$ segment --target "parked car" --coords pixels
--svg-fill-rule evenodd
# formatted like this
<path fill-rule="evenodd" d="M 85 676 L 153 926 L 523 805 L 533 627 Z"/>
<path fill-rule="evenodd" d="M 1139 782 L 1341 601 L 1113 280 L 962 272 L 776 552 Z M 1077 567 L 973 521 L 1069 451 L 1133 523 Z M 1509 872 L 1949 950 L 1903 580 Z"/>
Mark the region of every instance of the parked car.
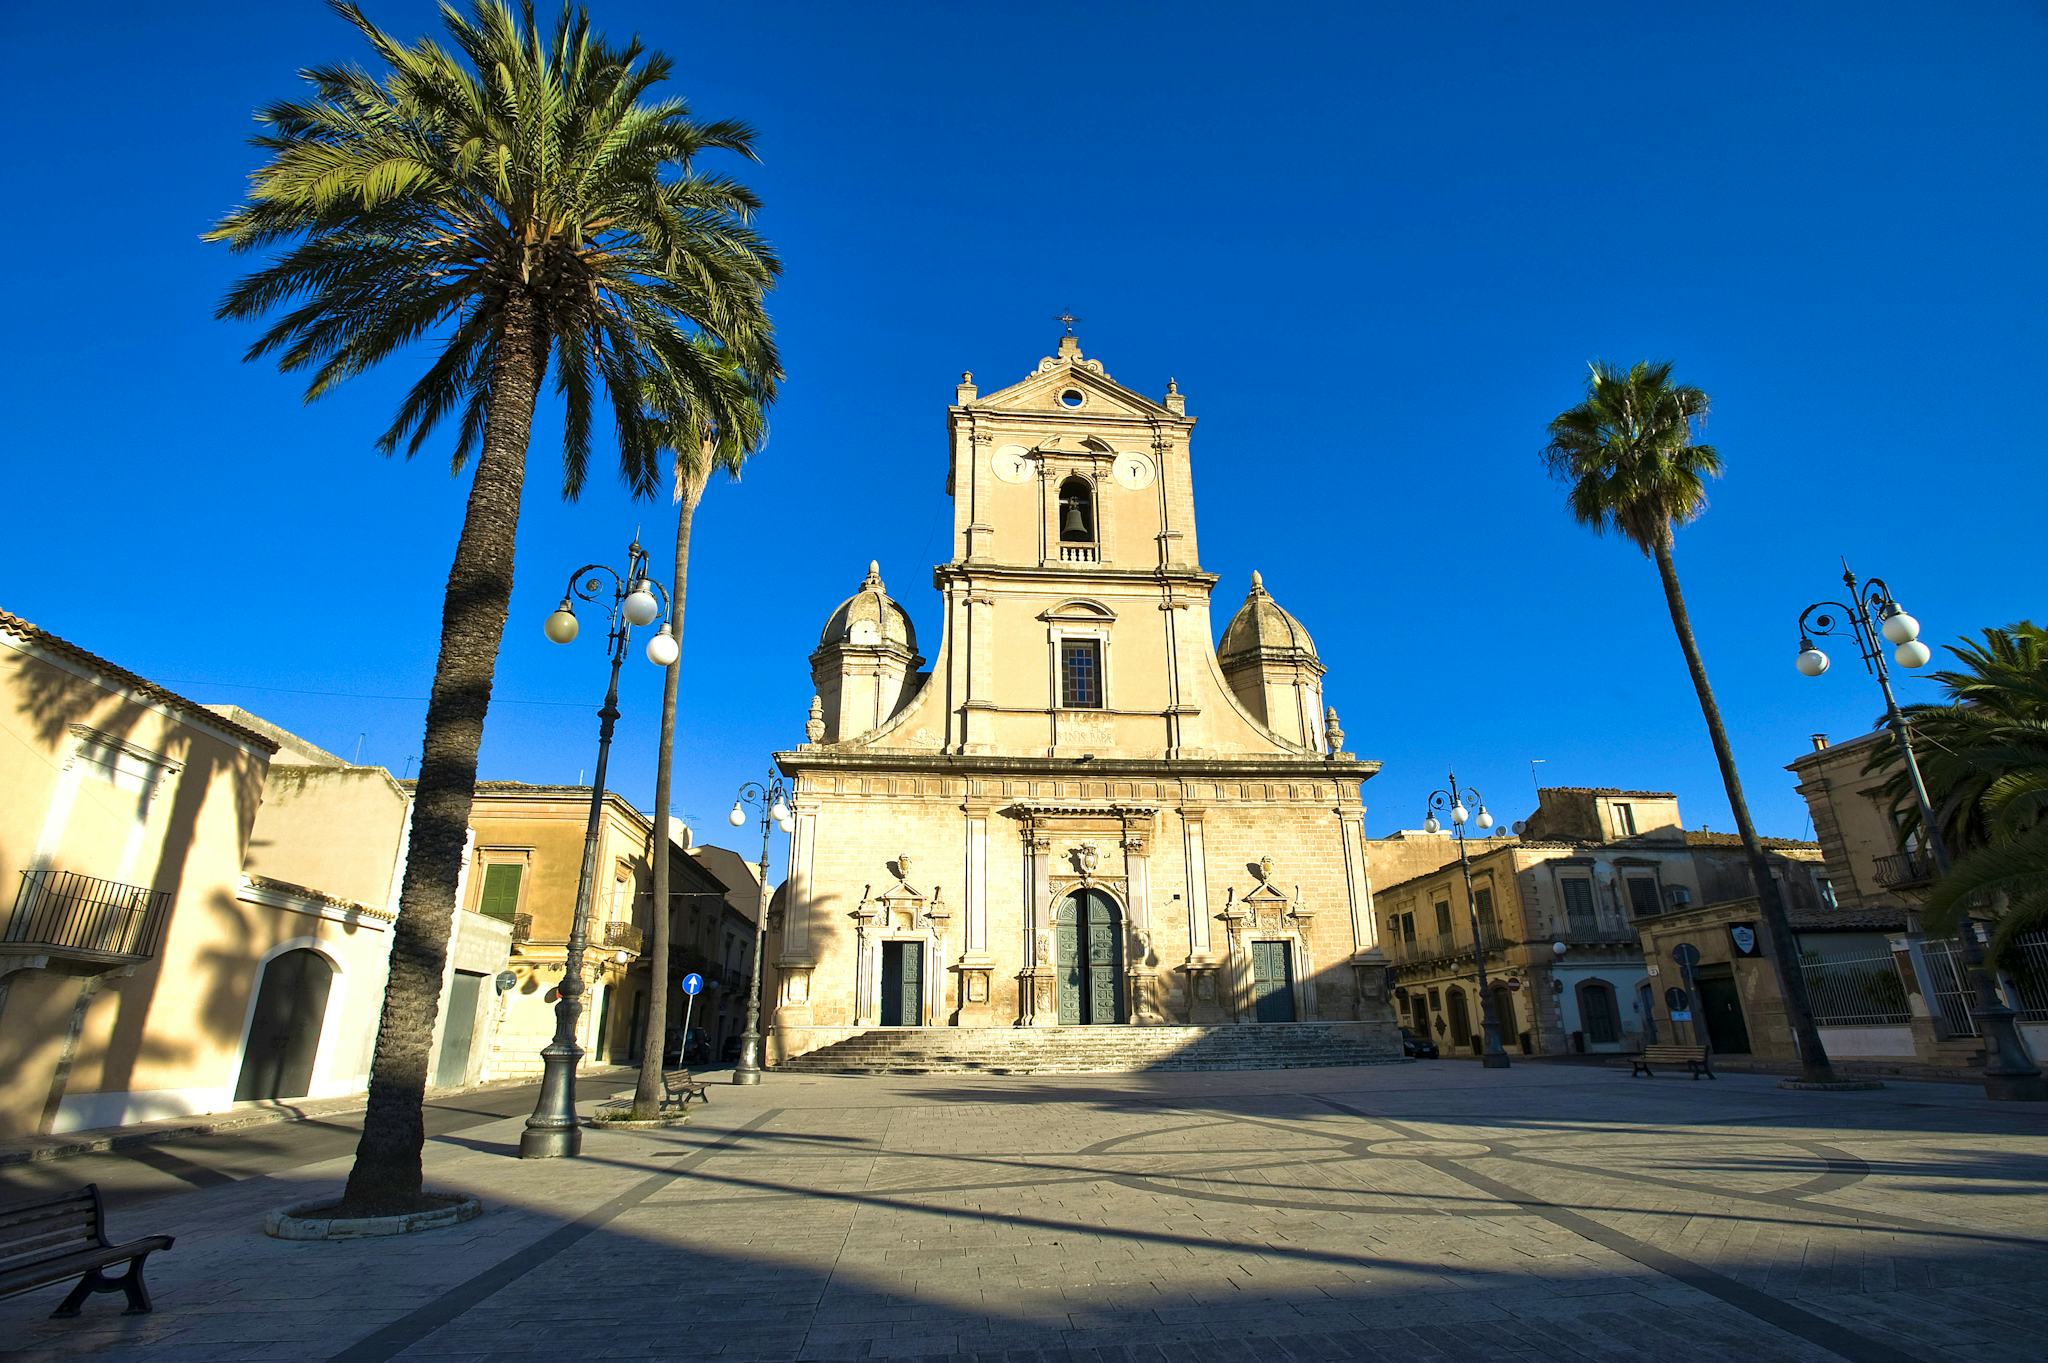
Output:
<path fill-rule="evenodd" d="M 725 1063 L 734 1063 L 738 1060 L 741 1048 L 741 1036 L 729 1036 L 723 1043 L 720 1054 L 721 1061 Z"/>
<path fill-rule="evenodd" d="M 1402 1051 L 1405 1057 L 1423 1059 L 1437 1059 L 1439 1054 L 1436 1044 L 1425 1036 L 1421 1036 L 1404 1026 L 1401 1030 Z"/>

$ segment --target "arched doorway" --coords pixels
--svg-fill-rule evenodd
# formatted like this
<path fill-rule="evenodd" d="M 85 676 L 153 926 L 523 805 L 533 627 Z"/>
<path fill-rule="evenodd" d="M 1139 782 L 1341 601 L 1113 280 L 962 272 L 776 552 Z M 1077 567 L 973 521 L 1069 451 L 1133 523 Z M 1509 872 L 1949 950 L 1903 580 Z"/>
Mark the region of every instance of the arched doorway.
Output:
<path fill-rule="evenodd" d="M 335 971 L 318 951 L 299 947 L 272 958 L 264 968 L 251 1019 L 245 1054 L 235 1095 L 237 1101 L 300 1097 L 309 1094 L 327 1003 Z"/>
<path fill-rule="evenodd" d="M 1445 1004 L 1449 1023 L 1449 1043 L 1453 1048 L 1473 1050 L 1473 1032 L 1466 997 L 1462 989 L 1451 988 L 1446 990 Z"/>
<path fill-rule="evenodd" d="M 1060 906 L 1056 914 L 1056 966 L 1058 1021 L 1063 1025 L 1113 1024 L 1123 1022 L 1122 991 L 1123 956 L 1121 914 L 1114 900 L 1098 889 L 1075 890 Z"/>

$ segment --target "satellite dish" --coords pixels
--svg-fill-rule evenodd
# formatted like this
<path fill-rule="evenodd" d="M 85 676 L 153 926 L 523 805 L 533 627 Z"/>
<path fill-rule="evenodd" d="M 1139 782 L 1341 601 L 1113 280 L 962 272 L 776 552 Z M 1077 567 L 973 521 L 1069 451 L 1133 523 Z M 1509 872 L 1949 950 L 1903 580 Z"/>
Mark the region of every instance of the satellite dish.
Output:
<path fill-rule="evenodd" d="M 1517 820 L 1512 825 L 1512 831 L 1514 835 L 1519 836 L 1525 832 L 1527 825 L 1527 821 L 1523 820 Z"/>

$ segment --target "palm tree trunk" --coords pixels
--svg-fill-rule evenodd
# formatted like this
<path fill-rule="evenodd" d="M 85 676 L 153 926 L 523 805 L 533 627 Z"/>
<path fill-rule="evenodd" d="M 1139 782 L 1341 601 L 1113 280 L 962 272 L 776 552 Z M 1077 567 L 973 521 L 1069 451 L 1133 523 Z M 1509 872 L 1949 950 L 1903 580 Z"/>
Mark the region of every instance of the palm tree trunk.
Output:
<path fill-rule="evenodd" d="M 651 998 L 647 1015 L 648 1042 L 643 1048 L 632 1113 L 635 1120 L 653 1120 L 659 1117 L 662 1093 L 660 1075 L 664 1059 L 670 949 L 669 818 L 674 758 L 674 747 L 690 541 L 693 518 L 711 468 L 707 451 L 697 471 L 680 470 L 677 487 L 679 504 L 671 594 L 671 626 L 678 645 L 678 661 L 666 669 L 660 725 L 655 794 L 654 940 L 650 965 Z"/>
<path fill-rule="evenodd" d="M 1802 1078 L 1809 1082 L 1833 1082 L 1836 1078 L 1817 1029 L 1798 956 L 1796 941 L 1777 882 L 1772 875 L 1748 810 L 1732 751 L 1689 620 L 1673 558 L 1671 533 L 1667 525 L 1653 542 L 1652 550 L 1661 578 L 1671 618 L 1687 663 L 1719 767 L 1738 833 L 1748 859 L 1772 947 L 1772 957 L 1786 1011 L 1800 1056 Z"/>
<path fill-rule="evenodd" d="M 477 760 L 499 647 L 508 614 L 528 436 L 541 376 L 530 301 L 517 294 L 507 303 L 492 380 L 493 394 L 462 529 L 444 595 L 440 648 L 430 695 L 404 874 L 361 1136 L 339 1212 L 354 1216 L 394 1214 L 422 1207 L 423 1094 L 476 779 Z"/>

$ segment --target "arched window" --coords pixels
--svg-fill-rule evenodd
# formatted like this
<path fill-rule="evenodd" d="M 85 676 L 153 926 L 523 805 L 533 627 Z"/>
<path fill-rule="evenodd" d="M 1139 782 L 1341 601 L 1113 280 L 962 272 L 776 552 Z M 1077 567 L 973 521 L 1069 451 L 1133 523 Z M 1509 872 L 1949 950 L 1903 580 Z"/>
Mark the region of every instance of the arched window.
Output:
<path fill-rule="evenodd" d="M 1062 543 L 1093 544 L 1096 538 L 1094 497 L 1090 483 L 1082 477 L 1070 475 L 1059 487 L 1059 538 Z"/>
<path fill-rule="evenodd" d="M 1581 1024 L 1588 1044 L 1604 1044 L 1618 1042 L 1620 1038 L 1618 1012 L 1615 993 L 1611 985 L 1602 979 L 1581 981 L 1576 987 Z"/>

